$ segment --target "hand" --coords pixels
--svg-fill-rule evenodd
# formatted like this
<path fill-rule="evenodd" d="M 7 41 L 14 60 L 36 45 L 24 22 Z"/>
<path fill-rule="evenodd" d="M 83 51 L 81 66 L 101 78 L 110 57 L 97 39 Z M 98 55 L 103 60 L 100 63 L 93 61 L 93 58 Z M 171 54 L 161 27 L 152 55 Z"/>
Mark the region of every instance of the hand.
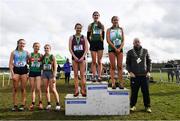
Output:
<path fill-rule="evenodd" d="M 130 77 L 131 77 L 135 78 L 135 74 L 131 72 L 129 73 Z"/>
<path fill-rule="evenodd" d="M 52 77 L 54 78 L 52 80 L 54 84 L 56 81 L 56 77 Z"/>
<path fill-rule="evenodd" d="M 15 79 L 14 73 L 11 73 L 10 77 L 12 80 L 16 80 Z"/>
<path fill-rule="evenodd" d="M 77 62 L 79 62 L 79 59 L 76 57 L 74 57 L 74 61 Z"/>
<path fill-rule="evenodd" d="M 120 50 L 119 49 L 115 49 L 116 53 L 120 53 Z"/>
<path fill-rule="evenodd" d="M 146 77 L 150 77 L 151 75 L 149 71 L 146 75 Z"/>
<path fill-rule="evenodd" d="M 82 62 L 84 59 L 84 57 L 81 57 L 79 60 L 79 62 Z"/>

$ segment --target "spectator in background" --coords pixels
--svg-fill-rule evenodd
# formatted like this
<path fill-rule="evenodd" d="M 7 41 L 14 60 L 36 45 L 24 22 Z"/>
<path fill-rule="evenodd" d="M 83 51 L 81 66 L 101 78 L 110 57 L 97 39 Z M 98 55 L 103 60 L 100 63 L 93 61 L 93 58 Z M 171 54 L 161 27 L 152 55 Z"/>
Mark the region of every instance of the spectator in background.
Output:
<path fill-rule="evenodd" d="M 61 75 L 60 71 L 62 70 L 62 69 L 58 63 L 57 71 L 57 75 L 56 79 L 60 79 Z"/>
<path fill-rule="evenodd" d="M 180 67 L 178 66 L 177 65 L 175 72 L 176 78 L 176 82 L 179 83 L 180 81 Z"/>
<path fill-rule="evenodd" d="M 173 83 L 174 77 L 174 67 L 173 62 L 169 61 L 168 62 L 165 66 L 166 69 L 167 67 L 168 80 L 170 83 L 170 80 L 172 80 Z M 169 78 L 171 77 L 171 79 Z"/>
<path fill-rule="evenodd" d="M 65 75 L 65 83 L 68 83 L 69 84 L 70 75 L 71 71 L 71 67 L 68 57 L 66 61 L 66 62 L 63 67 L 63 68 Z"/>

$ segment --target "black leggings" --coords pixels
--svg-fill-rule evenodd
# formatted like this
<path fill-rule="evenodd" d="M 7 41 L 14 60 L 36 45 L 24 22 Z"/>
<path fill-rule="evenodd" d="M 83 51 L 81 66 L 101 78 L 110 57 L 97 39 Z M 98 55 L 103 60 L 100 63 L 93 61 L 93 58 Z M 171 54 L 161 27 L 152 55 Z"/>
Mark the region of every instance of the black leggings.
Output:
<path fill-rule="evenodd" d="M 65 73 L 65 83 L 68 83 L 69 85 L 70 73 Z"/>

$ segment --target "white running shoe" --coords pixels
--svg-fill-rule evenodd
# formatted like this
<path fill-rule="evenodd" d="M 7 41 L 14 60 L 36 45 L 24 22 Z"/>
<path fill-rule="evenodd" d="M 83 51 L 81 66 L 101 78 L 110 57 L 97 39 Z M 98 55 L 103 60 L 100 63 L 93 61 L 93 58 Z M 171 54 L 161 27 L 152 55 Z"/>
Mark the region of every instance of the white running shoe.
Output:
<path fill-rule="evenodd" d="M 61 107 L 57 105 L 55 108 L 56 111 L 59 111 Z"/>
<path fill-rule="evenodd" d="M 51 105 L 47 105 L 46 110 L 50 110 L 51 109 Z"/>

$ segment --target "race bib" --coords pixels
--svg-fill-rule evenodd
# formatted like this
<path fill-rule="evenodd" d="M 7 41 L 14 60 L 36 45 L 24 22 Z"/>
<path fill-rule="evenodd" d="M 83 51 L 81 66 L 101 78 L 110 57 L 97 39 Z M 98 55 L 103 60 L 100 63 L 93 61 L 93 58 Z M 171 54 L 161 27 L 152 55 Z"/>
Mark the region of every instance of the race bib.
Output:
<path fill-rule="evenodd" d="M 35 67 L 39 68 L 41 64 L 40 62 L 32 62 L 32 63 L 31 67 Z"/>
<path fill-rule="evenodd" d="M 43 66 L 43 70 L 51 70 L 52 68 L 51 64 L 44 64 Z"/>
<path fill-rule="evenodd" d="M 18 67 L 24 67 L 26 64 L 24 62 L 18 61 L 15 65 Z"/>
<path fill-rule="evenodd" d="M 83 48 L 82 44 L 78 45 L 74 45 L 74 51 L 79 51 L 83 50 Z"/>
<path fill-rule="evenodd" d="M 93 32 L 93 34 L 101 34 L 101 29 L 94 29 Z"/>
<path fill-rule="evenodd" d="M 113 43 L 115 46 L 119 46 L 121 44 L 121 40 L 117 39 L 116 38 L 113 42 Z"/>

